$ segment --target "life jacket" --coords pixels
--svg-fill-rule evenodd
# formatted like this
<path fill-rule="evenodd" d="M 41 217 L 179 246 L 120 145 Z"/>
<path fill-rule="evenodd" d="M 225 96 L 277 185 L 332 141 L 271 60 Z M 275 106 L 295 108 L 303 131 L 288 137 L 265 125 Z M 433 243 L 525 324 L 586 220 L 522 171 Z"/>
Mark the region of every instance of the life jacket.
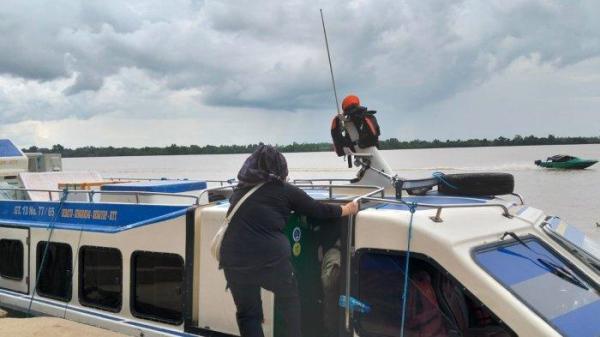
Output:
<path fill-rule="evenodd" d="M 343 127 L 341 122 L 337 116 L 332 120 L 331 129 L 331 134 L 333 142 L 334 150 L 338 156 L 344 156 L 345 154 L 343 148 L 348 146 L 354 153 L 354 148 L 351 140 L 349 135 Z"/>
<path fill-rule="evenodd" d="M 438 304 L 436 294 L 432 285 L 431 278 L 427 272 L 418 269 L 411 277 L 411 290 L 408 297 L 406 323 L 406 327 L 409 332 L 408 336 L 423 337 L 447 337 L 448 335 L 445 322 Z"/>
<path fill-rule="evenodd" d="M 379 149 L 379 144 L 380 128 L 376 118 L 374 115 L 376 111 L 369 110 L 365 107 L 361 106 L 355 106 L 350 108 L 344 113 L 353 123 L 356 127 L 359 135 L 358 146 L 364 148 L 375 146 Z"/>

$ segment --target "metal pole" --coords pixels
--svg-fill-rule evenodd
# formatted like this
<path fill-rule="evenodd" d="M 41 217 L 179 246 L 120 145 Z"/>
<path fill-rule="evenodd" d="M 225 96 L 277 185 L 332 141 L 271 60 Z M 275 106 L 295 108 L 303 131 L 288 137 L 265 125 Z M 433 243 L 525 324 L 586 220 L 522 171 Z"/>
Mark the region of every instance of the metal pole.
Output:
<path fill-rule="evenodd" d="M 327 53 L 329 64 L 331 76 L 332 83 L 335 99 L 336 104 L 336 108 L 338 115 L 341 115 L 338 97 L 335 82 L 334 75 L 330 53 L 330 52 L 327 35 L 324 20 L 323 14 L 323 10 L 321 9 L 320 8 L 320 12 L 324 34 Z"/>
<path fill-rule="evenodd" d="M 351 265 L 353 245 L 352 242 L 354 227 L 353 229 L 354 219 L 355 215 L 349 215 L 348 218 L 347 234 L 346 257 L 346 265 L 345 286 L 346 304 L 344 312 L 345 324 L 346 331 L 352 332 L 351 321 L 350 299 L 351 293 Z"/>

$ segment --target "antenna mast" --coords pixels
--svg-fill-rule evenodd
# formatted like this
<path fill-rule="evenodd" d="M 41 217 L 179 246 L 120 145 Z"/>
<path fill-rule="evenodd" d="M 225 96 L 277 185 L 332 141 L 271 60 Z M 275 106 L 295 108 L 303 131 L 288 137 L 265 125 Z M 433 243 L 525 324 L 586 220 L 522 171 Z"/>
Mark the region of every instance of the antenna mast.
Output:
<path fill-rule="evenodd" d="M 338 115 L 341 115 L 338 98 L 337 93 L 332 65 L 329 46 L 324 20 L 323 14 L 323 10 L 321 8 L 320 11 L 325 40 L 326 47 L 329 64 L 332 83 L 335 99 L 336 104 L 336 108 Z"/>

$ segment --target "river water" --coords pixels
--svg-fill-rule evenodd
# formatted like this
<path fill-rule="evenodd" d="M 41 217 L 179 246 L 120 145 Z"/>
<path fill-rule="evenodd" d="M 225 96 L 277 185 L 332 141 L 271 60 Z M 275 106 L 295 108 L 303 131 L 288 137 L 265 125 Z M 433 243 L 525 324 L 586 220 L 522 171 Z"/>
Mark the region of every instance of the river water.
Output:
<path fill-rule="evenodd" d="M 600 242 L 600 227 L 595 224 L 600 222 L 600 163 L 585 170 L 553 170 L 536 167 L 533 162 L 555 154 L 568 154 L 585 158 L 600 158 L 600 145 L 562 145 L 556 146 L 493 147 L 434 149 L 394 150 L 383 151 L 384 156 L 392 167 L 401 177 L 412 178 L 430 177 L 432 172 L 439 171 L 446 173 L 487 172 L 508 172 L 515 176 L 516 191 L 524 197 L 526 204 L 544 210 L 547 214 L 559 216 L 567 222 L 576 226 Z M 218 180 L 233 178 L 248 154 L 239 155 L 209 155 L 163 156 L 85 158 L 64 158 L 63 165 L 65 170 L 96 170 L 105 177 L 161 177 Z M 357 169 L 348 169 L 346 163 L 332 152 L 286 154 L 291 178 L 353 178 Z"/>

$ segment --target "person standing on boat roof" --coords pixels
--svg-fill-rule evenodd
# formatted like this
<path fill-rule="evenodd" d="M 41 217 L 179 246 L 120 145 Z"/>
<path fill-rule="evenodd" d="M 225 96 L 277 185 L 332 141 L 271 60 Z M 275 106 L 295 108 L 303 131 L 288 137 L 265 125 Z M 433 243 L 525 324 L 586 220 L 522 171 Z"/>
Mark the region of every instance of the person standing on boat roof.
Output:
<path fill-rule="evenodd" d="M 223 269 L 237 309 L 236 317 L 239 329 L 242 337 L 263 337 L 262 323 L 263 319 L 262 304 L 260 292 L 261 288 L 272 291 L 275 295 L 280 306 L 286 324 L 288 337 L 301 337 L 300 302 L 296 280 L 291 262 L 291 245 L 283 232 L 292 211 L 317 218 L 336 218 L 358 213 L 358 206 L 354 201 L 341 206 L 323 203 L 315 200 L 299 188 L 286 182 L 288 174 L 286 159 L 280 152 L 271 146 L 261 145 L 254 153 L 247 158 L 238 174 L 239 185 L 231 197 L 229 211 L 255 185 L 265 183 L 245 201 L 231 220 L 222 242 L 220 265 Z"/>
<path fill-rule="evenodd" d="M 344 112 L 348 112 L 349 110 L 354 108 L 360 106 L 360 102 L 359 98 L 355 95 L 351 94 L 344 98 L 342 102 L 342 109 Z"/>

